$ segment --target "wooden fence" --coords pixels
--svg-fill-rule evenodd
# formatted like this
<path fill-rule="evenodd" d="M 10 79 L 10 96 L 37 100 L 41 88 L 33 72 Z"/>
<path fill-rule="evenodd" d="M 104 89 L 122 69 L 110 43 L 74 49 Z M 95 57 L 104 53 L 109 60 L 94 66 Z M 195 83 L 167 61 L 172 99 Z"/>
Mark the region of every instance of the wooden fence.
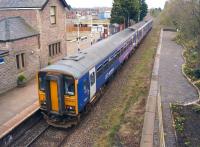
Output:
<path fill-rule="evenodd" d="M 66 29 L 67 32 L 74 32 L 78 30 L 78 28 L 73 26 L 67 26 Z M 91 27 L 81 27 L 79 28 L 80 32 L 91 31 Z"/>

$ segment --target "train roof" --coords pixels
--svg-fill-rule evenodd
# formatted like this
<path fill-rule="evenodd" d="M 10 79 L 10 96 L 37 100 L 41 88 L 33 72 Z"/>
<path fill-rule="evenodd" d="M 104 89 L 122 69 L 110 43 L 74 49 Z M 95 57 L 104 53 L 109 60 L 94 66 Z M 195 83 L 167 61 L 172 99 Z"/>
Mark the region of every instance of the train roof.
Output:
<path fill-rule="evenodd" d="M 108 57 L 109 53 L 110 54 L 117 48 L 127 40 L 135 31 L 135 30 L 128 28 L 123 31 L 116 34 L 110 37 L 99 42 L 88 48 L 87 49 L 73 55 L 65 57 L 61 60 L 52 65 L 48 66 L 40 71 L 49 72 L 49 71 L 56 72 L 60 72 L 64 74 L 72 76 L 77 79 L 78 79 L 104 59 Z M 142 22 L 133 26 L 133 27 L 138 28 L 142 27 L 145 23 L 146 22 Z"/>

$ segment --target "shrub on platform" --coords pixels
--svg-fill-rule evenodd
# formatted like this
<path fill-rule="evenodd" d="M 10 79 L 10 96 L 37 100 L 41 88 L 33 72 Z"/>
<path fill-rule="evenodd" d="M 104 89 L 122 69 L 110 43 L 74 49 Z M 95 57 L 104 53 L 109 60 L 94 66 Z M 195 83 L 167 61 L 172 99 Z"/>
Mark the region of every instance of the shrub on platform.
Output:
<path fill-rule="evenodd" d="M 19 87 L 24 87 L 25 86 L 27 81 L 26 77 L 22 74 L 18 76 L 17 83 Z"/>

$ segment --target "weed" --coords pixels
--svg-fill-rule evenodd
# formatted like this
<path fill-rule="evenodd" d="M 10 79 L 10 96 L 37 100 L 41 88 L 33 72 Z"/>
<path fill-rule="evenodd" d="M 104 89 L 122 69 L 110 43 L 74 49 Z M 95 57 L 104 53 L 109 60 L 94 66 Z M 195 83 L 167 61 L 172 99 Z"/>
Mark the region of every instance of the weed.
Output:
<path fill-rule="evenodd" d="M 175 128 L 179 133 L 183 133 L 184 129 L 184 124 L 185 118 L 180 116 L 176 116 L 175 119 Z"/>
<path fill-rule="evenodd" d="M 198 105 L 194 105 L 193 107 L 193 111 L 196 113 L 200 113 L 200 106 Z"/>
<path fill-rule="evenodd" d="M 186 146 L 190 146 L 191 144 L 192 143 L 188 140 L 187 139 L 184 143 Z"/>

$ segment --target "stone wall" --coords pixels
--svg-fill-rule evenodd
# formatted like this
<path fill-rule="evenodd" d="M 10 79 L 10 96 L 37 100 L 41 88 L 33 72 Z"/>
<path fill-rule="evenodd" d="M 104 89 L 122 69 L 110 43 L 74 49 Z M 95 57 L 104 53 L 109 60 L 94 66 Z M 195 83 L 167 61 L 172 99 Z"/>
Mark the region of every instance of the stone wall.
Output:
<path fill-rule="evenodd" d="M 61 2 L 60 1 L 50 0 L 43 10 L 38 13 L 39 16 L 38 16 L 41 28 L 40 27 L 41 52 L 41 63 L 42 67 L 46 67 L 44 66 L 48 65 L 48 62 L 52 63 L 63 58 L 63 57 L 67 55 L 66 36 L 66 29 L 65 25 L 66 21 L 66 11 Z M 49 57 L 49 51 L 48 47 L 51 43 L 52 44 L 57 42 L 61 42 L 61 54 L 58 55 L 54 57 Z M 56 6 L 56 24 L 53 24 L 53 26 L 50 22 L 50 7 L 52 6 Z"/>
<path fill-rule="evenodd" d="M 5 63 L 0 65 L 0 93 L 2 93 L 17 86 L 17 80 L 18 76 L 22 74 L 29 80 L 36 76 L 36 74 L 40 67 L 39 60 L 39 53 L 40 55 L 38 48 L 38 36 L 33 36 L 35 37 L 32 37 L 15 41 L 7 43 L 0 43 L 0 46 L 1 48 L 9 50 L 9 55 L 4 58 L 5 59 Z M 16 55 L 21 53 L 25 53 L 25 68 L 23 69 L 18 70 L 17 68 L 16 59 Z"/>

